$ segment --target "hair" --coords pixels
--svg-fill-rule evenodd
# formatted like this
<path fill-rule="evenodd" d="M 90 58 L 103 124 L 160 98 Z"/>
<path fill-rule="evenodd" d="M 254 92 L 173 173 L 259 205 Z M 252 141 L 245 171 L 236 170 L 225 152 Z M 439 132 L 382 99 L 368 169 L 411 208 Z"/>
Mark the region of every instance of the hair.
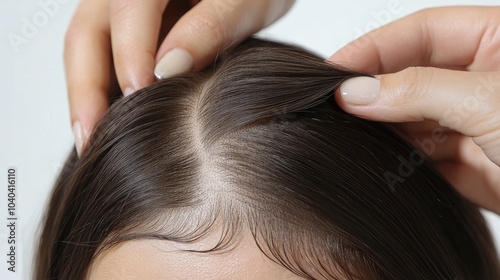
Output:
<path fill-rule="evenodd" d="M 344 79 L 365 75 L 336 66 L 298 47 L 255 39 L 251 39 L 219 55 L 211 67 L 200 72 L 185 74 L 157 82 L 129 97 L 116 100 L 98 126 L 81 158 L 73 150 L 57 181 L 45 216 L 36 260 L 35 279 L 84 279 L 97 255 L 119 243 L 134 239 L 161 239 L 190 243 L 202 237 L 216 225 L 222 228 L 221 241 L 206 253 L 227 247 L 243 227 L 250 229 L 260 249 L 271 259 L 300 276 L 311 279 L 500 279 L 500 269 L 492 238 L 478 207 L 463 199 L 426 159 L 413 166 L 411 175 L 388 181 L 388 174 L 397 174 L 402 161 L 415 155 L 416 149 L 385 125 L 357 118 L 342 111 L 335 103 L 333 93 Z"/>

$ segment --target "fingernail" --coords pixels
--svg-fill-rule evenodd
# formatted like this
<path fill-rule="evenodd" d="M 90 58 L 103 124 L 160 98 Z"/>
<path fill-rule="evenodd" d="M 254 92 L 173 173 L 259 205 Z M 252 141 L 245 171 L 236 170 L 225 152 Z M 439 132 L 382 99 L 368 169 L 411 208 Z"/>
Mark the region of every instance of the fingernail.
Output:
<path fill-rule="evenodd" d="M 73 124 L 73 134 L 76 148 L 78 156 L 79 156 L 80 158 L 82 149 L 83 143 L 83 132 L 80 124 L 78 121 Z"/>
<path fill-rule="evenodd" d="M 378 98 L 380 89 L 380 82 L 378 79 L 370 77 L 356 77 L 347 80 L 341 84 L 340 90 L 341 98 L 347 103 L 353 105 L 367 105 L 373 102 Z"/>
<path fill-rule="evenodd" d="M 131 94 L 136 90 L 132 89 L 134 88 L 128 87 L 124 89 L 123 94 L 125 96 L 127 96 Z"/>
<path fill-rule="evenodd" d="M 163 79 L 168 78 L 181 73 L 184 73 L 192 69 L 194 62 L 192 57 L 188 52 L 181 48 L 174 48 L 163 56 L 155 67 L 154 72 L 155 76 L 159 79 Z"/>

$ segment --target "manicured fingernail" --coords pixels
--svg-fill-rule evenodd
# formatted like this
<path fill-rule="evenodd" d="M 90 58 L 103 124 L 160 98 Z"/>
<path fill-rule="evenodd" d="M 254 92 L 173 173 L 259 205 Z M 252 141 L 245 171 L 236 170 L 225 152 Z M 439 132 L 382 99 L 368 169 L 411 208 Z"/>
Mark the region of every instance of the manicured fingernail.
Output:
<path fill-rule="evenodd" d="M 367 105 L 373 102 L 378 98 L 380 90 L 380 82 L 378 79 L 370 77 L 356 77 L 347 80 L 341 84 L 340 90 L 341 98 L 347 103 L 353 105 Z"/>
<path fill-rule="evenodd" d="M 73 124 L 73 133 L 75 144 L 76 149 L 79 157 L 81 156 L 81 154 L 83 143 L 83 133 L 82 128 L 79 122 L 78 121 Z"/>
<path fill-rule="evenodd" d="M 124 89 L 123 94 L 125 96 L 127 96 L 131 94 L 136 90 L 132 89 L 134 88 L 128 87 Z"/>
<path fill-rule="evenodd" d="M 192 69 L 194 62 L 192 56 L 188 52 L 181 48 L 174 48 L 163 56 L 155 67 L 154 72 L 155 76 L 159 79 L 163 79 L 171 77 L 178 74 L 184 73 Z"/>

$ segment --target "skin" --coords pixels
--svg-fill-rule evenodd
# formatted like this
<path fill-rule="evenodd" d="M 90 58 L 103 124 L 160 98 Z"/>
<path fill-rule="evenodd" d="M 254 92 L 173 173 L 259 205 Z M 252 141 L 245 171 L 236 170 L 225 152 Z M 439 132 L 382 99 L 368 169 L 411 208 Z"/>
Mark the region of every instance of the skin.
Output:
<path fill-rule="evenodd" d="M 249 230 L 245 230 L 232 246 L 222 251 L 208 253 L 199 253 L 187 252 L 182 250 L 205 250 L 211 248 L 218 242 L 220 235 L 212 233 L 203 239 L 190 244 L 183 244 L 169 241 L 141 239 L 123 242 L 105 252 L 95 260 L 91 267 L 88 280 L 107 279 L 124 279 L 128 280 L 141 279 L 205 279 L 222 280 L 227 279 L 254 280 L 298 280 L 303 279 L 265 256 L 258 248 Z"/>
<path fill-rule="evenodd" d="M 168 51 L 177 48 L 185 49 L 192 58 L 194 64 L 192 70 L 197 71 L 212 62 L 218 52 L 240 41 L 273 22 L 287 12 L 293 4 L 294 0 L 254 0 L 250 1 L 238 0 L 156 0 L 135 1 L 131 0 L 81 0 L 66 34 L 65 43 L 65 64 L 71 122 L 74 128 L 77 122 L 81 128 L 75 134 L 77 149 L 81 155 L 95 125 L 108 109 L 108 94 L 118 84 L 122 91 L 130 90 L 135 91 L 151 84 L 156 80 L 153 71 L 155 66 Z"/>
<path fill-rule="evenodd" d="M 500 214 L 500 113 L 500 30 L 500 7 L 450 7 L 424 10 L 408 16 L 380 28 L 354 41 L 333 55 L 329 60 L 377 75 L 380 82 L 378 97 L 368 105 L 355 105 L 347 103 L 340 93 L 336 95 L 337 102 L 346 111 L 364 118 L 384 122 L 392 122 L 411 142 L 433 139 L 432 131 L 441 130 L 445 141 L 438 143 L 433 151 L 427 153 L 443 173 L 464 196 L 479 205 Z"/>
<path fill-rule="evenodd" d="M 500 214 L 500 92 L 500 88 L 495 81 L 500 81 L 500 8 L 457 7 L 425 10 L 401 19 L 368 34 L 353 42 L 332 56 L 330 60 L 357 69 L 380 75 L 379 97 L 371 104 L 358 106 L 346 103 L 340 94 L 336 95 L 337 102 L 346 111 L 368 119 L 394 123 L 409 141 L 433 139 L 432 132 L 439 128 L 446 137 L 444 142 L 436 144 L 435 150 L 427 153 L 446 176 L 462 194 L 477 204 Z M 110 84 L 111 63 L 106 63 L 112 58 L 121 89 L 132 86 L 136 89 L 146 86 L 154 81 L 152 70 L 160 57 L 175 46 L 182 46 L 189 50 L 195 61 L 194 70 L 200 69 L 212 60 L 217 51 L 240 40 L 279 17 L 289 8 L 284 5 L 277 13 L 263 1 L 242 1 L 222 17 L 209 0 L 192 9 L 179 20 L 156 52 L 157 38 L 162 15 L 167 1 L 142 1 L 137 2 L 88 0 L 81 2 L 66 38 L 66 64 L 72 121 L 80 120 L 88 138 L 88 132 L 107 109 L 107 94 Z M 105 252 L 92 266 L 89 279 L 302 279 L 263 256 L 247 232 L 233 250 L 220 254 L 198 254 L 179 251 L 179 244 L 155 240 L 135 240 L 125 242 Z M 493 89 L 485 100 L 477 100 L 480 110 L 468 113 L 464 121 L 453 121 L 444 113 L 450 106 L 463 104 L 467 97 L 473 97 L 481 78 L 493 81 L 490 85 Z M 212 30 L 202 30 L 197 22 L 207 19 L 217 28 L 213 36 L 203 36 L 208 42 L 195 42 L 198 35 Z M 250 11 L 250 17 L 241 17 L 243 11 Z M 206 243 L 192 245 L 206 248 Z"/>
<path fill-rule="evenodd" d="M 409 141 L 431 139 L 436 127 L 444 130 L 447 140 L 443 143 L 436 143 L 436 148 L 428 154 L 443 173 L 463 195 L 479 205 L 500 214 L 500 115 L 500 89 L 495 81 L 499 81 L 500 55 L 498 51 L 500 44 L 500 8 L 488 7 L 449 7 L 425 10 L 401 19 L 361 37 L 332 56 L 330 60 L 380 76 L 379 97 L 371 104 L 362 106 L 349 104 L 343 100 L 341 94 L 335 95 L 339 105 L 346 111 L 368 119 L 385 122 L 397 122 L 395 126 L 405 134 Z M 205 0 L 193 7 L 194 1 L 178 1 L 156 0 L 142 1 L 120 0 L 82 0 L 67 33 L 65 47 L 65 59 L 71 119 L 74 125 L 77 121 L 81 127 L 79 150 L 83 150 L 92 129 L 107 109 L 108 92 L 116 77 L 120 87 L 138 89 L 154 82 L 153 67 L 164 54 L 175 47 L 187 49 L 194 61 L 193 70 L 201 69 L 209 63 L 221 49 L 239 41 L 280 17 L 289 9 L 293 1 L 277 1 Z M 461 106 L 474 95 L 481 79 L 488 81 L 490 91 L 487 99 L 475 100 L 478 109 L 459 114 L 461 121 L 447 113 L 450 107 Z M 161 44 L 157 47 L 163 36 L 157 37 L 161 30 L 170 30 Z"/>

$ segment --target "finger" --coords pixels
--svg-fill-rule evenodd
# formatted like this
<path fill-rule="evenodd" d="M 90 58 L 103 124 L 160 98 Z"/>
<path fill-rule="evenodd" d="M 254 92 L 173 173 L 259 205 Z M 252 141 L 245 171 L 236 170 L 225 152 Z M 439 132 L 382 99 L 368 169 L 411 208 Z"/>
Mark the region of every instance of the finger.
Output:
<path fill-rule="evenodd" d="M 112 0 L 110 3 L 110 20 L 113 57 L 115 69 L 119 84 L 125 96 L 137 90 L 149 85 L 155 81 L 153 71 L 155 64 L 155 55 L 157 47 L 157 42 L 161 24 L 163 12 L 169 0 L 163 0 L 159 1 L 155 0 L 138 1 L 130 0 Z"/>
<path fill-rule="evenodd" d="M 440 126 L 437 122 L 429 120 L 423 120 L 425 121 L 413 122 L 390 123 L 389 126 L 394 128 L 397 133 L 410 143 L 424 152 L 428 156 L 434 160 L 452 159 L 456 156 L 452 153 L 455 149 L 454 147 L 457 140 L 464 137 L 464 135 L 449 128 Z"/>
<path fill-rule="evenodd" d="M 423 134 L 419 134 L 405 135 L 403 137 L 408 143 L 412 144 L 415 148 L 420 150 L 428 157 L 433 161 L 452 161 L 457 160 L 457 155 L 462 141 L 465 137 L 458 133 L 444 133 L 440 130 L 436 130 L 431 134 L 427 133 Z"/>
<path fill-rule="evenodd" d="M 455 159 L 451 161 L 444 161 L 437 164 L 438 169 L 463 196 L 480 206 L 500 214 L 500 190 L 498 182 L 500 182 L 500 167 L 488 159 L 481 148 L 477 145 L 468 137 L 463 137 L 458 141 L 454 141 L 456 149 L 454 152 Z M 441 147 L 437 149 L 440 149 L 445 147 Z"/>
<path fill-rule="evenodd" d="M 425 119 L 437 121 L 441 126 L 450 128 L 473 138 L 475 142 L 483 148 L 490 159 L 500 165 L 500 72 L 475 72 L 457 71 L 426 67 L 412 67 L 393 74 L 381 75 L 379 79 L 366 77 L 353 78 L 343 83 L 336 97 L 337 102 L 346 111 L 368 119 L 387 122 L 403 122 L 420 121 Z"/>
<path fill-rule="evenodd" d="M 70 113 L 76 148 L 79 155 L 83 152 L 88 139 L 96 124 L 107 110 L 110 67 L 110 50 L 108 10 L 107 2 L 99 0 L 82 1 L 75 14 L 66 35 L 64 56 Z"/>
<path fill-rule="evenodd" d="M 438 164 L 437 167 L 440 171 L 450 182 L 457 190 L 458 192 L 473 203 L 498 214 L 500 214 L 500 190 L 498 187 L 498 183 L 500 179 L 500 167 L 489 161 L 484 162 L 489 164 L 488 168 L 491 170 L 485 170 L 481 167 L 471 166 L 455 163 L 457 162 L 443 162 Z M 497 173 L 497 177 L 493 175 Z"/>
<path fill-rule="evenodd" d="M 410 133 L 417 133 L 421 134 L 430 133 L 433 131 L 443 131 L 443 133 L 453 132 L 454 131 L 450 129 L 445 127 L 440 126 L 436 121 L 426 120 L 423 121 L 415 122 L 396 123 L 390 124 L 399 130 L 404 131 Z"/>
<path fill-rule="evenodd" d="M 330 57 L 329 60 L 360 70 L 375 74 L 399 71 L 409 66 L 430 66 L 454 69 L 465 69 L 476 60 L 475 56 L 479 48 L 486 48 L 482 45 L 491 44 L 492 51 L 499 48 L 491 43 L 490 36 L 495 36 L 496 32 L 490 32 L 489 28 L 497 27 L 500 9 L 489 7 L 448 7 L 423 10 L 408 16 L 368 33 L 353 41 Z"/>
<path fill-rule="evenodd" d="M 165 78 L 188 71 L 201 69 L 211 62 L 220 51 L 244 39 L 282 16 L 293 4 L 294 0 L 281 0 L 277 1 L 257 0 L 250 1 L 240 0 L 203 0 L 181 18 L 169 33 L 160 47 L 156 57 L 157 63 L 154 74 L 159 78 Z"/>

